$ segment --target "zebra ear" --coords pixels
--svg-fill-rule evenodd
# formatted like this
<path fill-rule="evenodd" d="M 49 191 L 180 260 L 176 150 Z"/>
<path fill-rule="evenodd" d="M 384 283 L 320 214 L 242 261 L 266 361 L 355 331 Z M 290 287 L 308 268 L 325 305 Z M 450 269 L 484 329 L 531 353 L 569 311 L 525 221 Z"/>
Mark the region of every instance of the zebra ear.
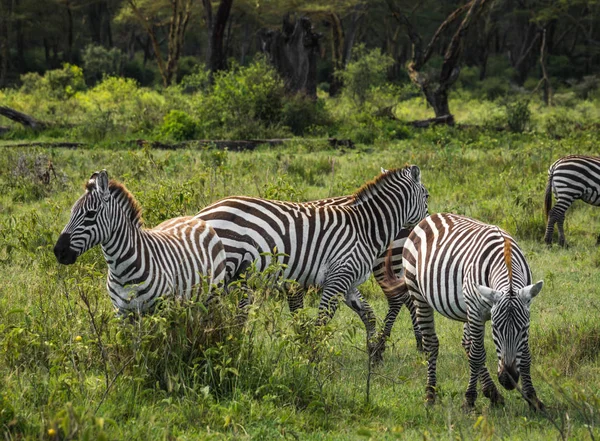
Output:
<path fill-rule="evenodd" d="M 543 281 L 541 280 L 535 284 L 527 286 L 523 288 L 519 291 L 519 295 L 525 302 L 529 303 L 533 298 L 539 294 L 543 286 Z"/>
<path fill-rule="evenodd" d="M 384 174 L 388 172 L 389 170 L 382 167 L 381 168 L 381 173 Z"/>
<path fill-rule="evenodd" d="M 418 183 L 422 182 L 421 181 L 420 178 L 421 174 L 420 170 L 418 166 L 414 165 L 415 166 L 411 166 L 411 175 L 414 180 Z"/>
<path fill-rule="evenodd" d="M 477 290 L 483 298 L 493 305 L 497 302 L 501 295 L 501 292 L 496 291 L 491 289 L 491 288 L 481 285 L 475 285 L 475 286 Z"/>
<path fill-rule="evenodd" d="M 98 172 L 93 173 L 88 182 L 87 186 L 88 190 L 95 190 L 99 192 L 102 196 L 106 198 L 109 193 L 109 182 L 108 175 L 106 169 Z"/>

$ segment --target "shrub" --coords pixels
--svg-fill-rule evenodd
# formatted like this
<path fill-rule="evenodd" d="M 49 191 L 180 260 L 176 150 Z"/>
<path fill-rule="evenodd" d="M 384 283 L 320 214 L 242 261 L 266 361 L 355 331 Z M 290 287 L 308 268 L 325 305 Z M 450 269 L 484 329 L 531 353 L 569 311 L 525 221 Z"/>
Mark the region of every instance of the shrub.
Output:
<path fill-rule="evenodd" d="M 317 126 L 327 126 L 331 124 L 331 117 L 325 106 L 325 101 L 318 99 L 315 101 L 303 95 L 299 94 L 285 100 L 282 110 L 282 120 L 283 124 L 290 128 L 293 134 L 297 136 L 303 136 L 309 129 L 313 129 Z"/>
<path fill-rule="evenodd" d="M 344 85 L 343 94 L 348 96 L 354 101 L 357 106 L 362 106 L 371 96 L 374 89 L 384 85 L 386 81 L 388 69 L 393 65 L 394 61 L 392 57 L 382 54 L 379 49 L 375 49 L 367 51 L 364 45 L 359 45 L 354 52 L 353 60 L 347 65 L 345 70 L 334 73 L 341 78 Z"/>
<path fill-rule="evenodd" d="M 206 95 L 200 104 L 199 117 L 202 122 L 203 130 L 213 136 L 225 136 L 238 137 L 244 139 L 263 136 L 270 129 L 280 129 L 284 90 L 283 82 L 275 71 L 264 58 L 259 58 L 252 64 L 246 67 L 233 66 L 230 70 L 222 72 L 216 75 L 213 89 L 211 95 Z"/>
<path fill-rule="evenodd" d="M 20 91 L 27 94 L 42 95 L 46 95 L 54 99 L 65 100 L 73 96 L 77 92 L 85 89 L 86 87 L 84 79 L 83 70 L 77 66 L 65 63 L 62 69 L 51 70 L 46 72 L 43 77 L 36 73 L 28 73 L 21 76 L 22 87 Z"/>
<path fill-rule="evenodd" d="M 194 139 L 197 131 L 197 125 L 193 118 L 183 111 L 177 110 L 171 110 L 165 117 L 159 131 L 162 136 L 169 139 L 180 141 Z"/>
<path fill-rule="evenodd" d="M 517 133 L 521 133 L 529 128 L 531 119 L 531 111 L 529 108 L 529 100 L 521 99 L 505 105 L 508 126 L 511 131 Z"/>
<path fill-rule="evenodd" d="M 123 53 L 116 47 L 109 50 L 100 45 L 91 44 L 86 46 L 82 54 L 82 58 L 86 81 L 92 85 L 101 80 L 104 76 L 117 75 L 121 73 L 123 62 Z"/>
<path fill-rule="evenodd" d="M 183 76 L 181 82 L 182 90 L 187 93 L 191 93 L 201 91 L 207 91 L 210 86 L 210 73 L 204 65 L 196 65 L 187 75 Z"/>
<path fill-rule="evenodd" d="M 488 100 L 493 101 L 507 94 L 510 88 L 509 82 L 505 79 L 498 77 L 491 77 L 487 78 L 481 82 L 480 86 L 483 93 Z"/>
<path fill-rule="evenodd" d="M 578 126 L 578 122 L 569 116 L 569 114 L 565 111 L 556 110 L 556 112 L 548 116 L 546 120 L 545 125 L 546 132 L 550 138 L 560 139 L 568 136 L 572 132 L 574 128 Z"/>

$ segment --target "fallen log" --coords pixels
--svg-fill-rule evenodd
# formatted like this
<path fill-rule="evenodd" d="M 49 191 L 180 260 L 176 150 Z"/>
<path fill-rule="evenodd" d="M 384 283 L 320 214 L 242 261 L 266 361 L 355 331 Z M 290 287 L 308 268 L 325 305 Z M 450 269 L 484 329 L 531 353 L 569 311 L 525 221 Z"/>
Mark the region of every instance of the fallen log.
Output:
<path fill-rule="evenodd" d="M 46 147 L 69 148 L 77 148 L 82 147 L 88 145 L 88 143 L 80 142 L 73 142 L 59 141 L 55 142 L 47 141 L 37 141 L 33 142 L 9 143 L 3 145 L 0 147 L 11 147 L 15 148 L 26 147 Z"/>
<path fill-rule="evenodd" d="M 0 115 L 19 123 L 27 127 L 29 127 L 35 130 L 41 130 L 49 127 L 49 124 L 43 122 L 36 119 L 31 116 L 8 107 L 4 106 L 0 106 Z"/>
<path fill-rule="evenodd" d="M 184 148 L 214 147 L 221 150 L 226 149 L 233 151 L 243 151 L 254 150 L 258 145 L 267 144 L 273 146 L 285 144 L 283 143 L 295 140 L 291 138 L 287 139 L 282 139 L 237 140 L 204 140 L 184 141 L 177 143 L 165 143 L 160 141 L 139 139 L 119 143 L 129 145 L 133 144 L 140 147 L 147 146 L 157 149 L 166 150 L 174 150 Z M 77 148 L 89 145 L 90 144 L 85 142 L 49 141 L 35 141 L 33 142 L 9 143 L 2 145 L 2 147 L 46 147 L 69 148 Z M 326 138 L 329 145 L 333 147 L 341 147 L 354 148 L 353 142 L 349 139 Z M 316 139 L 316 141 L 322 141 L 322 139 Z"/>
<path fill-rule="evenodd" d="M 436 117 L 428 119 L 411 121 L 406 124 L 411 125 L 416 128 L 426 128 L 432 125 L 443 124 L 450 125 L 454 125 L 454 119 L 453 115 L 450 114 L 439 117 Z"/>

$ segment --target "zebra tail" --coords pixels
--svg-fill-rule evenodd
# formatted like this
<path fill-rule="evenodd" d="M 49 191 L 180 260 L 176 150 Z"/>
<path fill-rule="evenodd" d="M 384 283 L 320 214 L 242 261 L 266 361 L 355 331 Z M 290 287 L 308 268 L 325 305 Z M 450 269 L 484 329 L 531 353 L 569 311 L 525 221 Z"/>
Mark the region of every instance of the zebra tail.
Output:
<path fill-rule="evenodd" d="M 399 297 L 409 290 L 406 285 L 405 277 L 398 278 L 393 270 L 392 257 L 393 253 L 392 244 L 390 244 L 384 262 L 384 278 L 380 285 L 387 299 Z"/>
<path fill-rule="evenodd" d="M 545 199 L 544 201 L 545 217 L 547 223 L 549 217 L 549 213 L 552 207 L 552 186 L 553 174 L 553 170 L 550 170 L 548 175 L 548 179 L 545 191 Z"/>

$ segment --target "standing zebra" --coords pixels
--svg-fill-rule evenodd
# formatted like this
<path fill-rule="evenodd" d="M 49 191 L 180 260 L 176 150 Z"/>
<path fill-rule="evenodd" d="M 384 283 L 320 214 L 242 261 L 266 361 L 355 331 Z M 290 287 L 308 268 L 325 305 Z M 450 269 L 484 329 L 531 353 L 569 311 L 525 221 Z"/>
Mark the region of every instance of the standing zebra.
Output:
<path fill-rule="evenodd" d="M 545 236 L 545 242 L 551 245 L 553 238 L 554 226 L 556 222 L 558 229 L 560 246 L 565 246 L 565 238 L 563 226 L 566 212 L 576 198 L 595 206 L 600 206 L 600 157 L 570 155 L 559 159 L 551 165 L 548 171 L 548 180 L 545 192 L 545 209 L 547 220 L 547 224 Z M 557 199 L 556 205 L 552 208 L 552 191 Z M 596 244 L 600 244 L 600 236 L 598 236 Z"/>
<path fill-rule="evenodd" d="M 56 259 L 63 264 L 73 264 L 80 255 L 100 243 L 109 268 L 107 286 L 111 300 L 121 315 L 130 312 L 142 313 L 151 310 L 159 296 L 172 295 L 187 299 L 200 294 L 205 279 L 209 287 L 224 280 L 226 255 L 221 240 L 212 228 L 200 219 L 189 217 L 179 217 L 168 220 L 151 229 L 142 228 L 141 209 L 132 194 L 121 184 L 113 180 L 109 182 L 107 172 L 104 170 L 93 174 L 87 183 L 85 192 L 72 207 L 70 220 L 63 230 L 54 248 Z"/>
<path fill-rule="evenodd" d="M 470 372 L 469 384 L 465 396 L 465 407 L 474 407 L 477 396 L 477 381 L 481 381 L 484 395 L 495 404 L 501 404 L 505 401 L 498 391 L 485 365 L 484 331 L 486 321 L 491 318 L 493 339 L 498 357 L 498 376 L 500 384 L 508 390 L 514 389 L 522 375 L 522 392 L 532 408 L 542 409 L 544 404 L 537 398 L 530 376 L 531 357 L 528 342 L 531 300 L 542 290 L 543 281 L 532 284 L 530 270 L 523 254 L 512 237 L 497 227 L 454 214 L 435 214 L 423 220 L 411 233 L 405 244 L 403 255 L 406 279 L 389 283 L 388 288 L 409 292 L 416 304 L 418 324 L 423 334 L 424 347 L 429 354 L 428 364 L 427 399 L 429 403 L 435 402 L 436 384 L 436 367 L 439 344 L 434 325 L 434 310 L 450 319 L 465 322 L 462 344 L 468 355 Z M 387 275 L 389 281 L 394 275 Z"/>
<path fill-rule="evenodd" d="M 376 355 L 377 359 L 380 359 L 385 348 L 386 339 L 390 337 L 393 325 L 401 309 L 402 305 L 406 305 L 410 315 L 417 347 L 420 352 L 422 349 L 422 336 L 417 324 L 416 309 L 412 300 L 408 294 L 396 292 L 396 291 L 389 292 L 383 289 L 388 305 L 388 311 L 385 317 L 383 331 L 379 343 Z M 402 253 L 405 242 L 411 230 L 406 228 L 402 228 L 390 246 L 391 258 L 391 263 L 394 274 L 400 277 L 403 273 L 402 258 Z M 351 205 L 354 200 L 354 196 L 350 195 L 305 202 L 301 205 L 310 206 L 340 206 Z M 384 288 L 385 280 L 385 272 L 386 252 L 382 252 L 376 259 L 373 265 L 372 271 L 375 279 L 380 286 Z M 304 292 L 301 292 L 293 297 L 288 297 L 289 308 L 292 313 L 303 307 L 303 302 Z M 388 171 L 382 168 L 382 174 Z"/>
<path fill-rule="evenodd" d="M 302 204 L 247 197 L 232 197 L 221 200 L 200 211 L 196 217 L 207 221 L 222 239 L 227 256 L 227 280 L 234 280 L 254 262 L 259 272 L 271 264 L 271 254 L 276 248 L 278 262 L 284 266 L 282 277 L 297 281 L 302 288 L 313 286 L 323 288 L 319 309 L 319 321 L 323 323 L 329 320 L 337 309 L 337 294 L 343 294 L 345 303 L 357 313 L 365 325 L 370 349 L 375 331 L 375 317 L 372 309 L 356 288 L 367 279 L 371 272 L 376 258 L 386 250 L 390 242 L 396 238 L 403 227 L 414 225 L 427 215 L 427 191 L 420 181 L 420 169 L 415 166 L 392 170 L 365 184 L 354 194 L 349 205 Z"/>

